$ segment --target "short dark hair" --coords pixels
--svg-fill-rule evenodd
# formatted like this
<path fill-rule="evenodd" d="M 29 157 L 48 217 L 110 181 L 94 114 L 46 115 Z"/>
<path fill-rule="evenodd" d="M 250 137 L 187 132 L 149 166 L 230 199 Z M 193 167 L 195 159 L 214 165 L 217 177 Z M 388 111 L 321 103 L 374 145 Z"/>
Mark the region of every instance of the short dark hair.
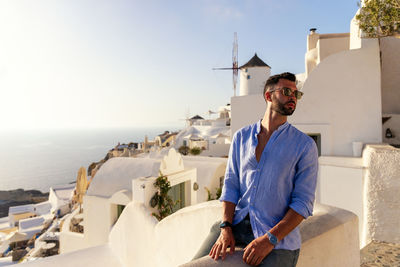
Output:
<path fill-rule="evenodd" d="M 286 72 L 279 74 L 269 77 L 265 84 L 263 94 L 264 97 L 266 95 L 264 94 L 278 83 L 280 79 L 285 79 L 291 81 L 296 82 L 296 76 L 293 74 L 289 72 Z"/>

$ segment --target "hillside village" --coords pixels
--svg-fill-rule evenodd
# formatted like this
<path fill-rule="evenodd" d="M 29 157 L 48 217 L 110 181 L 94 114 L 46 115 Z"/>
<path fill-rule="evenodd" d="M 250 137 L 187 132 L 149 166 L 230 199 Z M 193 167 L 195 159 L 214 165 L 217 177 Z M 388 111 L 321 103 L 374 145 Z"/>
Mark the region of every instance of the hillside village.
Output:
<path fill-rule="evenodd" d="M 222 186 L 232 135 L 239 129 L 262 118 L 265 108 L 262 89 L 271 72 L 271 67 L 256 55 L 240 66 L 240 94 L 232 97 L 229 105 L 221 106 L 213 118 L 205 119 L 198 115 L 187 119 L 187 128 L 179 132 L 164 132 L 152 140 L 145 139 L 142 143 L 119 144 L 107 153 L 104 159 L 79 172 L 77 184 L 51 188 L 47 202 L 11 207 L 8 216 L 0 219 L 0 265 L 20 262 L 29 266 L 209 266 L 212 260 L 207 257 L 190 262 L 212 225 L 221 216 L 221 204 L 216 199 Z M 305 93 L 294 115 L 288 118 L 290 123 L 313 138 L 319 150 L 319 173 L 314 216 L 302 223 L 300 227 L 303 242 L 298 266 L 369 266 L 360 259 L 360 251 L 377 241 L 395 246 L 400 244 L 400 200 L 399 193 L 400 165 L 400 92 L 397 86 L 400 82 L 400 37 L 364 38 L 354 17 L 349 26 L 349 33 L 318 33 L 317 29 L 311 29 L 307 37 L 307 51 L 305 55 L 305 73 L 297 74 L 298 88 Z M 153 198 L 158 189 L 153 185 L 160 176 L 166 176 L 172 188 L 170 196 L 174 202 L 178 201 L 176 212 L 159 221 L 151 214 L 159 212 Z M 243 266 L 240 257 L 231 257 L 219 266 Z M 385 259 L 390 267 L 400 263 L 399 258 L 394 255 Z M 380 259 L 368 258 L 372 262 L 379 264 Z"/>

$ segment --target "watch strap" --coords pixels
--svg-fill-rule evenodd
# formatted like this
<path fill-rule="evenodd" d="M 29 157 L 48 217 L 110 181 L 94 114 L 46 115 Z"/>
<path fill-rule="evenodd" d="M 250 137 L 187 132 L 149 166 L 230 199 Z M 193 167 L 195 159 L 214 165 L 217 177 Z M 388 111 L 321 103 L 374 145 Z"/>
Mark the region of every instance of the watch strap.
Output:
<path fill-rule="evenodd" d="M 268 231 L 267 230 L 267 235 L 269 240 L 272 245 L 276 246 L 278 244 L 278 240 L 277 237 Z"/>
<path fill-rule="evenodd" d="M 220 228 L 224 228 L 228 227 L 232 228 L 233 225 L 229 222 L 227 221 L 223 221 L 222 223 L 221 221 Z"/>

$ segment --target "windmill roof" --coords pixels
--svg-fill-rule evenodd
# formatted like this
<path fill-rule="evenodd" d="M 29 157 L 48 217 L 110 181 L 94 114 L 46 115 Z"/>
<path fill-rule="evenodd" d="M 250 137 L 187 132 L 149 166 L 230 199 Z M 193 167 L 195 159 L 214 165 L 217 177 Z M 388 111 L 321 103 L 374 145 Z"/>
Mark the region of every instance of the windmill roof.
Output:
<path fill-rule="evenodd" d="M 193 116 L 193 117 L 189 119 L 194 120 L 200 120 L 198 119 L 203 120 L 204 120 L 204 118 L 198 115 L 195 115 L 197 116 Z"/>
<path fill-rule="evenodd" d="M 258 67 L 267 67 L 271 68 L 271 67 L 259 58 L 255 52 L 255 55 L 245 64 L 239 67 L 241 70 L 241 68 Z"/>

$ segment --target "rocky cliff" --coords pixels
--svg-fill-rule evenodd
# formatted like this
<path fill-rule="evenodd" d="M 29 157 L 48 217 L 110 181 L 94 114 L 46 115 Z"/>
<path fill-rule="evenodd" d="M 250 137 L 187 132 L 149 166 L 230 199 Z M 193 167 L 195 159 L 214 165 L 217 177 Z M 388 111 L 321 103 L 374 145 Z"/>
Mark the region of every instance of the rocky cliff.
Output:
<path fill-rule="evenodd" d="M 42 202 L 48 200 L 48 193 L 43 193 L 38 190 L 31 190 L 15 189 L 17 190 L 0 191 L 0 218 L 8 216 L 8 211 L 10 206 L 15 206 L 29 204 Z"/>

